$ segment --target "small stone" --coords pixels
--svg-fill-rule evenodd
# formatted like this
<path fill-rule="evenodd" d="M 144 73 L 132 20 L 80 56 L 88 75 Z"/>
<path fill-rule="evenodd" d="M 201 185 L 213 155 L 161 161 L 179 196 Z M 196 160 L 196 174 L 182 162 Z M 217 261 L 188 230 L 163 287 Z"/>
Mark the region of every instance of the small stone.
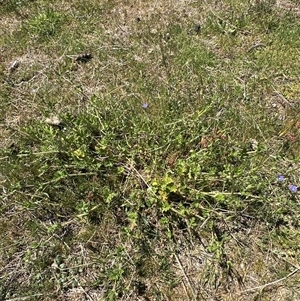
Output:
<path fill-rule="evenodd" d="M 257 150 L 258 146 L 258 141 L 254 139 L 250 139 L 249 141 L 251 149 L 252 150 L 254 151 Z"/>
<path fill-rule="evenodd" d="M 62 126 L 62 122 L 57 116 L 53 116 L 53 117 L 46 118 L 45 121 L 47 124 L 55 126 Z"/>
<path fill-rule="evenodd" d="M 12 72 L 16 70 L 19 66 L 19 61 L 15 60 L 16 61 L 12 61 L 14 62 L 10 65 L 9 70 Z"/>

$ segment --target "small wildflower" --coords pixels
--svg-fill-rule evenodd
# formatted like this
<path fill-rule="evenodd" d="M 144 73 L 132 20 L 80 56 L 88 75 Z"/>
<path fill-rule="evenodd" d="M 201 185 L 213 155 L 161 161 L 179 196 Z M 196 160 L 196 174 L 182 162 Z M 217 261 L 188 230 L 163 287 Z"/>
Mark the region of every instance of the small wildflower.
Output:
<path fill-rule="evenodd" d="M 277 178 L 279 182 L 283 182 L 284 180 L 284 176 L 282 175 L 278 175 L 278 177 Z"/>
<path fill-rule="evenodd" d="M 293 185 L 289 185 L 288 187 L 291 192 L 293 193 L 297 193 L 297 186 Z"/>
<path fill-rule="evenodd" d="M 148 103 L 144 103 L 142 106 L 142 108 L 146 109 L 147 107 L 148 109 Z"/>

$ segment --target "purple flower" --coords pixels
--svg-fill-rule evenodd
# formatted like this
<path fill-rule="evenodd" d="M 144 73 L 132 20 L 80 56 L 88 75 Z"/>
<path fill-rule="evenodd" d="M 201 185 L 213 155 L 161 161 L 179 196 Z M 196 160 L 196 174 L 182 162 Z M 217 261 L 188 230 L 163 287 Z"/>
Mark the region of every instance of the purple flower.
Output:
<path fill-rule="evenodd" d="M 297 186 L 293 185 L 289 185 L 288 187 L 291 192 L 293 193 L 297 193 Z"/>
<path fill-rule="evenodd" d="M 142 108 L 146 109 L 147 107 L 148 109 L 148 103 L 144 103 L 142 106 Z"/>
<path fill-rule="evenodd" d="M 278 177 L 277 178 L 279 182 L 283 182 L 284 180 L 284 176 L 282 175 L 278 175 Z"/>

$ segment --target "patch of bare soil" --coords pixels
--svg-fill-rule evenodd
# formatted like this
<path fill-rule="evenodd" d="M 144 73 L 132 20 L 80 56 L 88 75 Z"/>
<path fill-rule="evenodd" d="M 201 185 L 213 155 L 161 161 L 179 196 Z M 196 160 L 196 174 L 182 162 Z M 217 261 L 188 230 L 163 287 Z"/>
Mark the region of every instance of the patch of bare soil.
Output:
<path fill-rule="evenodd" d="M 10 34 L 11 34 L 20 26 L 21 22 L 21 21 L 11 16 L 5 17 L 6 16 L 1 16 L 0 21 L 0 30 L 1 36 L 3 33 Z"/>
<path fill-rule="evenodd" d="M 278 271 L 283 269 L 286 264 L 290 263 L 283 258 L 279 258 L 275 253 L 270 244 L 270 250 L 262 250 L 256 242 L 258 238 L 262 236 L 264 230 L 256 228 L 231 233 L 232 238 L 228 243 L 224 245 L 224 257 L 220 253 L 220 258 L 216 258 L 215 254 L 211 253 L 207 253 L 201 244 L 196 244 L 190 248 L 185 249 L 174 257 L 174 264 L 177 276 L 180 281 L 169 300 L 207 300 L 211 301 L 218 300 L 228 301 L 235 300 L 243 301 L 260 300 L 292 300 L 297 294 L 291 288 L 297 286 L 297 275 L 299 275 L 299 271 L 296 265 L 291 264 L 289 271 L 282 277 L 278 276 Z M 230 264 L 226 268 L 223 264 L 222 260 Z"/>
<path fill-rule="evenodd" d="M 300 7 L 299 2 L 297 5 L 296 1 L 286 0 L 277 0 L 276 4 L 276 8 L 277 7 L 284 10 L 285 11 L 290 12 L 294 14 L 298 17 L 300 17 Z"/>

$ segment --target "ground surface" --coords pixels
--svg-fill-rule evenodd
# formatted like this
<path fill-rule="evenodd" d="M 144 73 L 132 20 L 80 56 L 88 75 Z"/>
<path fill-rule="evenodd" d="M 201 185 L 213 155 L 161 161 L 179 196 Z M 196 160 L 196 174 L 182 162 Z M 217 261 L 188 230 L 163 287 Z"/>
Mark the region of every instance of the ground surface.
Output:
<path fill-rule="evenodd" d="M 7 300 L 281 300 L 300 300 L 299 228 L 300 138 L 300 88 L 299 84 L 300 56 L 300 26 L 299 1 L 242 1 L 234 0 L 212 1 L 116 1 L 83 1 L 0 0 L 0 213 L 0 300 Z"/>

